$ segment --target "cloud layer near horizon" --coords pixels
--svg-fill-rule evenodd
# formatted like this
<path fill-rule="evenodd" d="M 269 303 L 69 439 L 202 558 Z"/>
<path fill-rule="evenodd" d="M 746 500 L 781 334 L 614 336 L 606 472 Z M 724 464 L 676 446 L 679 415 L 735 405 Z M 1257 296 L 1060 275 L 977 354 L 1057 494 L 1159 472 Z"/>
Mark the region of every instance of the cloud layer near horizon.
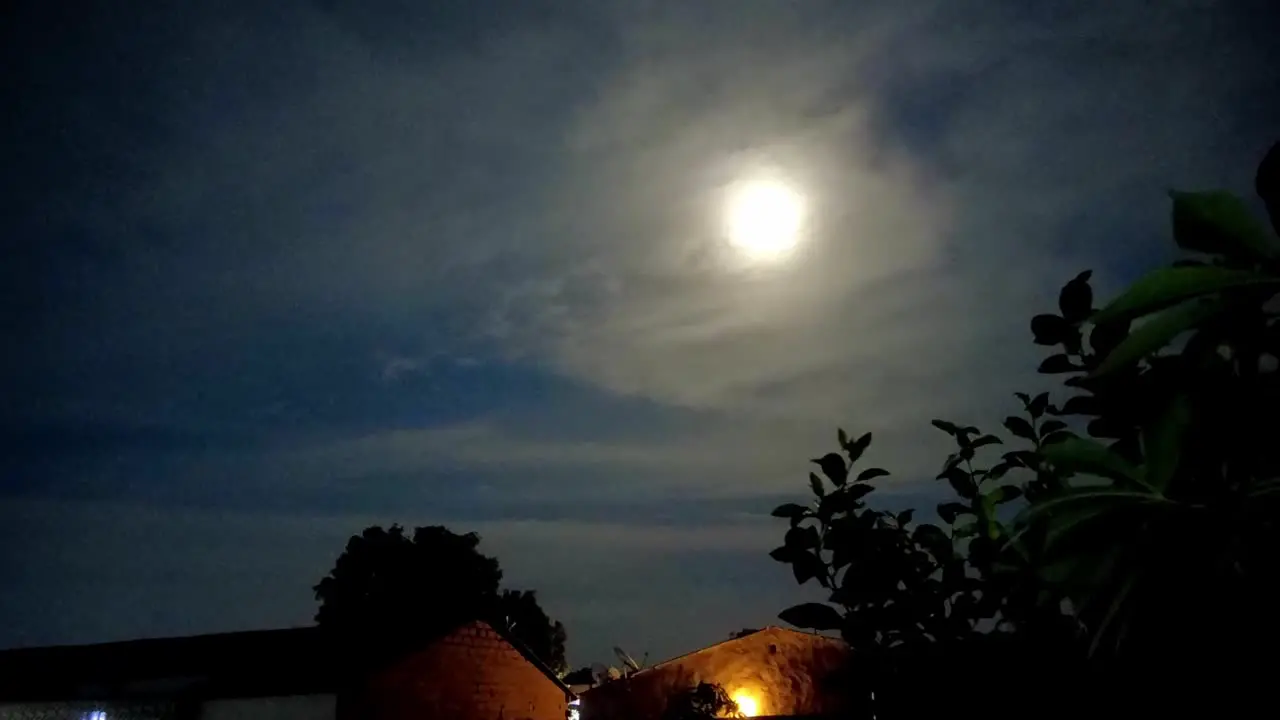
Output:
<path fill-rule="evenodd" d="M 1113 3 L 913 3 L 910 13 L 891 3 L 594 3 L 568 11 L 540 3 L 452 12 L 397 2 L 330 2 L 209 13 L 156 9 L 127 20 L 87 13 L 68 32 L 50 9 L 19 18 L 22 108 L 10 129 L 29 141 L 6 151 L 5 235 L 20 239 L 4 277 L 15 350 L 3 364 L 9 441 L 0 513 L 23 531 L 0 560 L 8 616 L 31 618 L 0 637 L 0 646 L 306 622 L 311 579 L 363 523 L 432 521 L 481 531 L 514 580 L 539 589 L 549 610 L 569 624 L 574 662 L 606 658 L 611 644 L 667 656 L 770 618 L 801 593 L 764 554 L 778 531 L 763 515 L 783 496 L 803 493 L 804 460 L 829 446 L 836 424 L 877 434 L 873 458 L 896 472 L 891 502 L 927 502 L 929 477 L 945 445 L 927 425 L 937 415 L 994 426 L 1014 390 L 1036 388 L 1026 318 L 1053 303 L 1059 284 L 1089 266 L 1109 290 L 1164 252 L 1166 186 L 1247 188 L 1253 163 L 1278 126 L 1260 3 L 1167 2 L 1157 10 Z M 779 267 L 744 267 L 719 240 L 719 205 L 726 183 L 759 170 L 783 173 L 806 192 L 813 222 L 799 256 Z M 97 604 L 101 581 L 130 599 Z"/>

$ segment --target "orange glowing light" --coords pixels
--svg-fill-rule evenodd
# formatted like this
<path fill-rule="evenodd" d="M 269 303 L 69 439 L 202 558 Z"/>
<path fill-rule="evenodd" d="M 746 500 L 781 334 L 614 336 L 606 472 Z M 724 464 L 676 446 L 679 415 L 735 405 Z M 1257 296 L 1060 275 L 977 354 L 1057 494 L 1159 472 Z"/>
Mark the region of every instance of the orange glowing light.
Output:
<path fill-rule="evenodd" d="M 760 704 L 758 699 L 753 695 L 746 691 L 739 691 L 732 696 L 732 699 L 736 704 L 741 715 L 745 717 L 754 717 L 760 714 Z"/>

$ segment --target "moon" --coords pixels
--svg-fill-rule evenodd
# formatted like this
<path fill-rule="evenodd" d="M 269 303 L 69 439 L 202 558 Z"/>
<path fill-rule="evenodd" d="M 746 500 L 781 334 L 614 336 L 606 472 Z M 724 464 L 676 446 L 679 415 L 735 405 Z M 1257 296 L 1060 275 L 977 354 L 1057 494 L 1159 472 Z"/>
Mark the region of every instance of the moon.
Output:
<path fill-rule="evenodd" d="M 786 183 L 771 179 L 759 179 L 741 182 L 730 190 L 726 211 L 726 235 L 731 245 L 748 258 L 759 261 L 776 261 L 786 256 L 799 242 L 805 218 L 805 203 L 802 195 Z"/>

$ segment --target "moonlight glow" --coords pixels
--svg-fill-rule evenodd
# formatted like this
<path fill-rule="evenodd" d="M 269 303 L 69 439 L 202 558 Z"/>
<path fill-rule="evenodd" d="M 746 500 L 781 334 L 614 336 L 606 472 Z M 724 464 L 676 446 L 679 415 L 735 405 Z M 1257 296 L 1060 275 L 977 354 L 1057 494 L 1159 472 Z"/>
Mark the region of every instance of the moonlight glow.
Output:
<path fill-rule="evenodd" d="M 727 237 L 732 245 L 752 259 L 766 260 L 777 259 L 787 254 L 798 242 L 802 228 L 805 210 L 803 197 L 785 183 L 769 180 L 759 180 L 743 183 L 733 188 L 729 195 L 726 223 Z"/>

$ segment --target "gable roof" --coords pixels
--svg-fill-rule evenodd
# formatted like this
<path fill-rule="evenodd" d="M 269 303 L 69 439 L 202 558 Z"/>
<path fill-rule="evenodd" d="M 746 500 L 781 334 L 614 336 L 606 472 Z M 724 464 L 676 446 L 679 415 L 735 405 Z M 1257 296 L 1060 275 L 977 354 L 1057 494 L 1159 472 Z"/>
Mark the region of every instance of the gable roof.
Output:
<path fill-rule="evenodd" d="M 133 640 L 97 644 L 24 648 L 0 651 L 0 701 L 22 701 L 168 697 L 196 691 L 204 697 L 245 697 L 284 694 L 334 693 L 351 680 L 354 666 L 340 638 L 320 627 L 308 627 Z M 463 626 L 478 622 L 497 634 L 571 698 L 574 693 L 522 643 L 504 630 L 480 619 L 450 624 L 416 645 L 424 648 Z"/>
<path fill-rule="evenodd" d="M 539 658 L 522 642 L 511 635 L 509 631 L 483 620 L 474 621 L 489 628 L 520 653 L 525 660 L 534 666 L 561 689 L 569 697 L 576 697 L 576 693 L 547 665 Z"/>
<path fill-rule="evenodd" d="M 846 645 L 846 643 L 841 639 L 815 633 L 802 631 L 778 626 L 768 626 L 740 636 L 731 638 L 667 659 L 631 674 L 630 678 L 650 671 L 681 662 L 697 655 L 721 649 L 753 639 L 758 640 L 760 635 L 767 633 L 784 634 L 801 637 L 812 642 L 823 642 L 835 645 Z"/>

